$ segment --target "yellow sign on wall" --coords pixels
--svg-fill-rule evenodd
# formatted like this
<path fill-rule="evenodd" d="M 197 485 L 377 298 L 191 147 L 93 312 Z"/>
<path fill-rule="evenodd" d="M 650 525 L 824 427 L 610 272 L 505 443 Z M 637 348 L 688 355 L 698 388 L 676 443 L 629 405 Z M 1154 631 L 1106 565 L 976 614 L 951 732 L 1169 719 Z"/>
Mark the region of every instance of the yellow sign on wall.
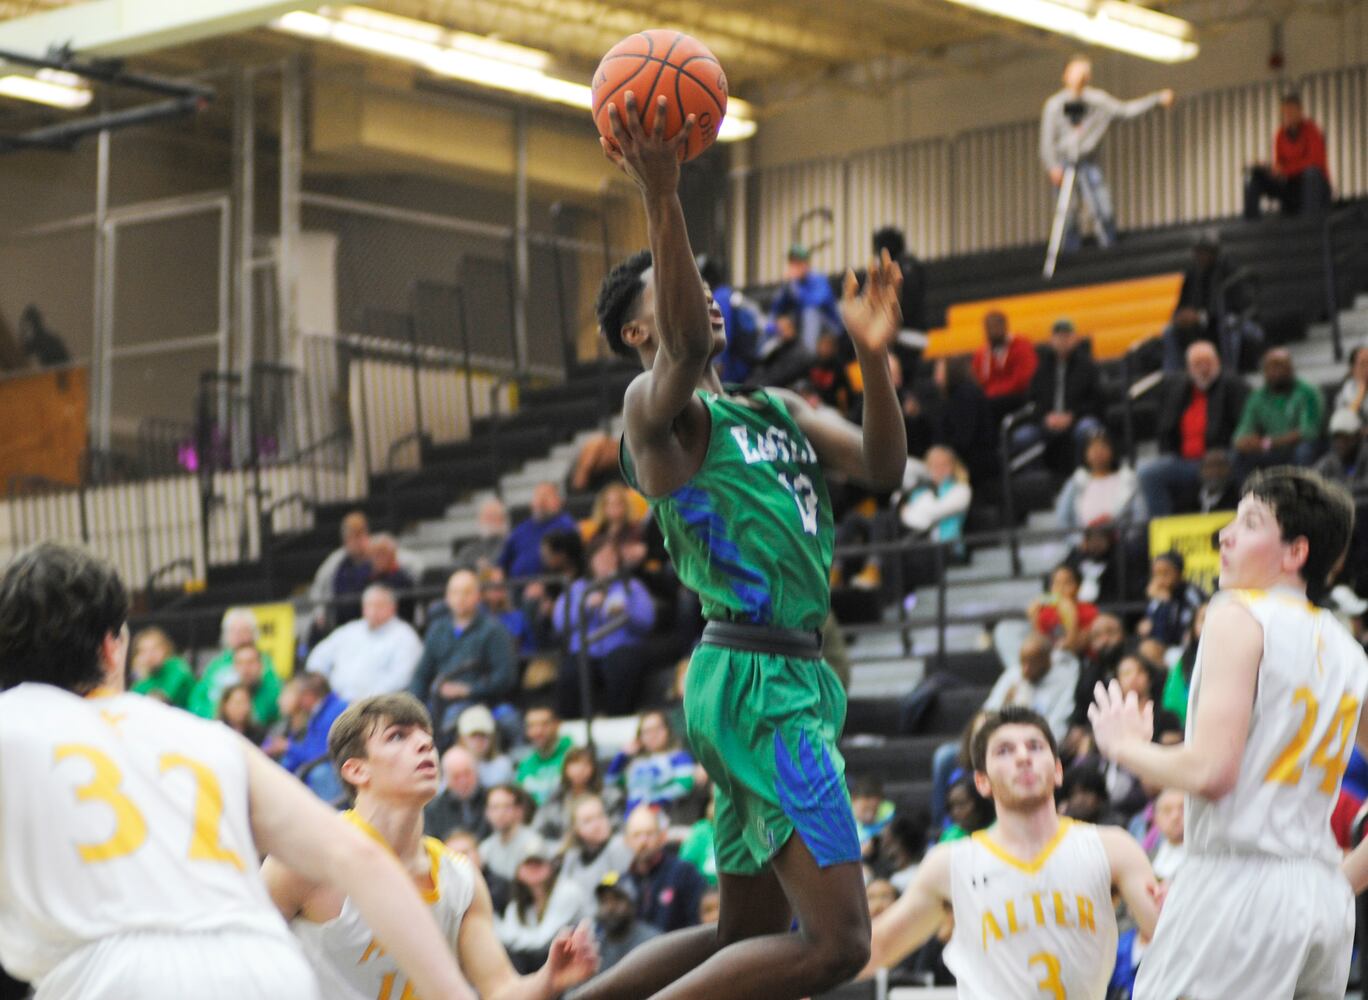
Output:
<path fill-rule="evenodd" d="M 1233 511 L 1154 518 L 1149 523 L 1149 549 L 1151 558 L 1169 551 L 1177 551 L 1184 558 L 1184 578 L 1209 593 L 1216 591 L 1219 575 L 1219 548 L 1214 535 L 1234 518 Z"/>
<path fill-rule="evenodd" d="M 293 674 L 295 650 L 295 613 L 293 605 L 284 602 L 251 606 L 250 610 L 255 616 L 259 631 L 259 646 L 264 653 L 269 655 L 281 680 L 288 680 Z"/>

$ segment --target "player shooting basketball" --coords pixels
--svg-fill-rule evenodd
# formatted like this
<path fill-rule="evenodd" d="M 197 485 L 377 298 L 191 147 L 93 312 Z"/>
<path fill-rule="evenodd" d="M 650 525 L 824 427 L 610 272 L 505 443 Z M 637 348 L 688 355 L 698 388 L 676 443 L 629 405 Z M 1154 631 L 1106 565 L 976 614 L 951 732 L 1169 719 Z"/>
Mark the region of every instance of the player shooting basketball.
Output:
<path fill-rule="evenodd" d="M 716 785 L 716 851 L 722 900 L 719 924 L 676 932 L 642 946 L 602 977 L 574 992 L 576 998 L 795 998 L 821 992 L 853 976 L 868 958 L 869 928 L 857 838 L 836 743 L 846 710 L 845 695 L 833 671 L 823 662 L 819 630 L 828 612 L 833 525 L 823 466 L 888 491 L 900 482 L 906 461 L 905 432 L 888 365 L 888 347 L 898 329 L 898 268 L 887 258 L 872 267 L 863 295 L 848 274 L 841 311 L 864 375 L 865 431 L 782 390 L 764 390 L 741 396 L 724 391 L 711 362 L 725 345 L 722 320 L 698 274 L 677 192 L 680 150 L 694 124 L 692 115 L 673 137 L 665 137 L 666 98 L 660 98 L 649 134 L 629 92 L 625 116 L 610 110 L 613 141 L 604 140 L 604 153 L 638 185 L 646 213 L 651 249 L 622 263 L 606 279 L 597 303 L 601 330 L 614 352 L 639 359 L 644 369 L 625 395 L 624 474 L 649 499 L 680 578 L 700 596 L 708 624 L 689 667 L 684 703 L 690 741 Z M 789 933 L 794 913 L 800 930 Z"/>

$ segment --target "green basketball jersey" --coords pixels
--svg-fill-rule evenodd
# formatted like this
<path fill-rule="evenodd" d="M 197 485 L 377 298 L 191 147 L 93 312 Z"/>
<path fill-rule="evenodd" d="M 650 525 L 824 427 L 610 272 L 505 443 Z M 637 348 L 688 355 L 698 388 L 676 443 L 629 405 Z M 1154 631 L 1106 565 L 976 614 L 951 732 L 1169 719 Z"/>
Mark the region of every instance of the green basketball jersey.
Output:
<path fill-rule="evenodd" d="M 826 482 L 813 448 L 780 401 L 761 390 L 744 400 L 698 391 L 711 417 L 711 433 L 704 463 L 688 483 L 665 496 L 648 498 L 680 580 L 699 595 L 706 618 L 799 629 L 820 629 L 828 613 L 834 530 Z M 623 436 L 622 465 L 627 482 L 636 487 L 635 468 Z"/>

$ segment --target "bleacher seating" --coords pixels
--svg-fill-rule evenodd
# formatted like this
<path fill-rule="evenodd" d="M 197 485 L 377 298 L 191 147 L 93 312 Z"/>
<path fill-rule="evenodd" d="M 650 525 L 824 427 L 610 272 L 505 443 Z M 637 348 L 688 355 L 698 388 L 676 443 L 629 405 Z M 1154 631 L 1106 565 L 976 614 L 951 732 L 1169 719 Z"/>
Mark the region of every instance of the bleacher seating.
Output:
<path fill-rule="evenodd" d="M 1182 273 L 1168 273 L 1153 276 L 957 303 L 948 309 L 946 326 L 930 331 L 925 357 L 934 358 L 973 353 L 983 342 L 983 319 L 986 314 L 997 309 L 1007 315 L 1011 332 L 1038 344 L 1048 341 L 1053 322 L 1061 317 L 1068 317 L 1081 335 L 1092 339 L 1094 357 L 1100 360 L 1122 357 L 1132 345 L 1156 335 L 1168 321 L 1176 305 L 1182 281 Z"/>

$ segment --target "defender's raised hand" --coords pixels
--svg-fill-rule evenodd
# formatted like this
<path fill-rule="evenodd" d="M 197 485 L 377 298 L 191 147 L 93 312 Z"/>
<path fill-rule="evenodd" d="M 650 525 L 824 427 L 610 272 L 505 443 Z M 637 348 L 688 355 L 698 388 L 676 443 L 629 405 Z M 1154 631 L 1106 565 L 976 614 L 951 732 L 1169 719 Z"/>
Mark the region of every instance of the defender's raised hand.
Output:
<path fill-rule="evenodd" d="M 606 157 L 621 169 L 644 192 L 674 191 L 677 187 L 681 162 L 685 154 L 689 136 L 696 124 L 694 115 L 689 115 L 677 133 L 670 138 L 665 137 L 668 100 L 664 95 L 659 96 L 652 130 L 646 131 L 633 91 L 628 91 L 625 96 L 626 116 L 620 115 L 616 104 L 610 104 L 608 111 L 613 140 L 600 137 L 600 143 Z"/>

